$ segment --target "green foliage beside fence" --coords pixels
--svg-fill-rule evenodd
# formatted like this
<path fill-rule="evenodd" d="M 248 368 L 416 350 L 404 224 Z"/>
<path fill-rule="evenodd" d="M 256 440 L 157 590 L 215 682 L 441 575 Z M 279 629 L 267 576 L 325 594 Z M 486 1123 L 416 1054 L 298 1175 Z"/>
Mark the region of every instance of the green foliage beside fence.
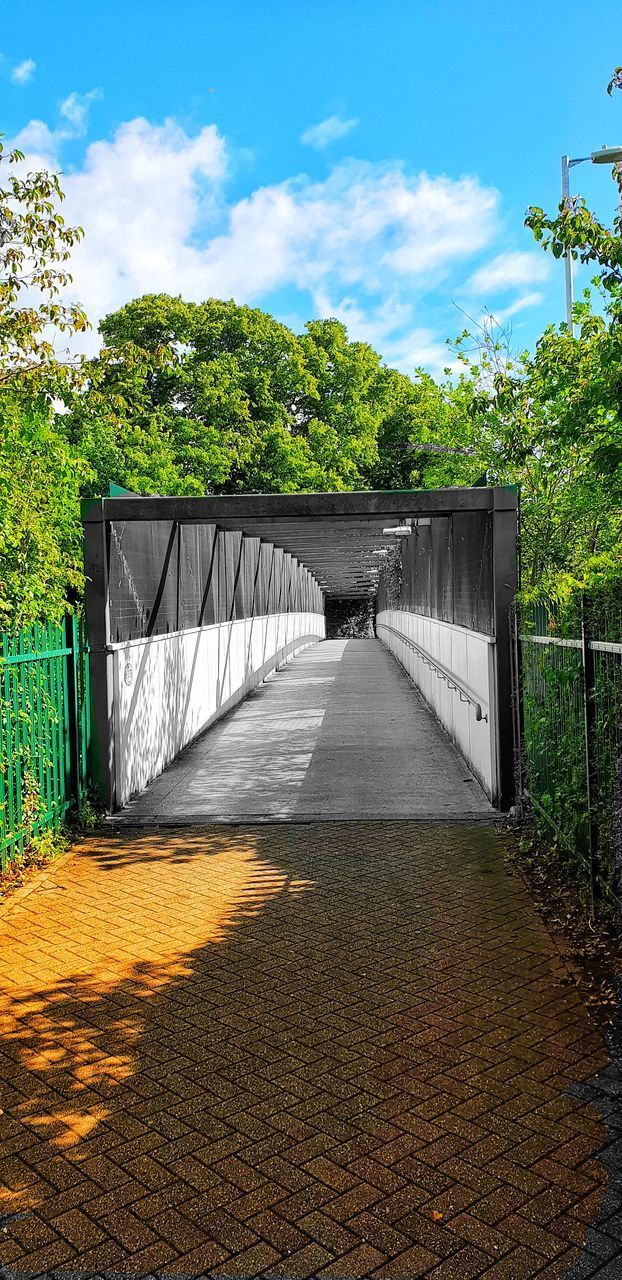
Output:
<path fill-rule="evenodd" d="M 565 860 L 590 878 L 594 897 L 606 895 L 620 899 L 620 873 L 622 869 L 622 849 L 615 848 L 616 816 L 622 760 L 622 594 L 618 583 L 574 596 L 563 609 L 549 602 L 524 606 L 519 614 L 520 658 L 522 681 L 522 746 L 519 765 L 519 793 L 528 798 L 536 825 L 549 834 L 553 832 Z"/>
<path fill-rule="evenodd" d="M 9 862 L 20 859 L 45 833 L 58 831 L 71 810 L 80 808 L 86 795 L 90 723 L 88 652 L 83 623 L 75 617 L 67 617 L 63 624 L 36 624 L 15 633 L 0 635 L 0 858 L 3 872 Z"/>
<path fill-rule="evenodd" d="M 622 781 L 622 644 L 622 589 L 619 584 L 609 590 L 585 595 L 585 620 L 588 639 L 598 646 L 593 648 L 593 720 L 591 758 L 596 826 L 598 868 L 621 900 L 622 848 L 616 846 L 614 837 L 616 809 L 620 802 L 620 785 Z M 618 823 L 622 815 L 618 812 Z"/>

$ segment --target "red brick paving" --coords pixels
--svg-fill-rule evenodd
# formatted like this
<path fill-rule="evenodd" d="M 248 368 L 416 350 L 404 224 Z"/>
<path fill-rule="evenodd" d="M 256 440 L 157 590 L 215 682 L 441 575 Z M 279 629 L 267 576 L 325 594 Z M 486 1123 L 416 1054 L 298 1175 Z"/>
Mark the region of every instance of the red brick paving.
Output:
<path fill-rule="evenodd" d="M 2 1159 L 3 1275 L 282 1277 L 486 1279 L 622 1276 L 622 1246 L 611 1227 L 601 1258 L 581 1253 L 587 1230 L 602 1206 L 607 1174 L 595 1156 L 605 1130 L 595 1110 L 570 1091 L 605 1068 L 604 1048 L 522 886 L 502 869 L 503 836 L 488 828 L 363 823 L 131 833 L 91 840 L 4 908 L 0 961 L 5 982 L 2 1016 L 0 1151 Z"/>

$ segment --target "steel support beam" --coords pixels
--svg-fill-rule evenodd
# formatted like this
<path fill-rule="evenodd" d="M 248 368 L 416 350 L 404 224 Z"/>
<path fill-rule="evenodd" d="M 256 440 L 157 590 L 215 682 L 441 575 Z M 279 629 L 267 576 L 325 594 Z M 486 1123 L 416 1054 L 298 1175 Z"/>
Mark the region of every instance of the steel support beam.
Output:
<path fill-rule="evenodd" d="M 167 520 L 213 522 L 223 525 L 223 521 L 231 521 L 231 527 L 244 528 L 246 522 L 254 519 L 278 521 L 305 518 L 348 521 L 354 516 L 379 519 L 397 515 L 437 515 L 461 511 L 501 509 L 504 503 L 515 506 L 515 497 L 506 488 L 485 488 L 481 487 L 412 491 L 379 491 L 279 494 L 255 494 L 196 497 L 125 496 L 83 501 L 82 521 L 97 519 L 98 503 L 102 505 L 105 518 L 123 521 L 132 520 Z"/>
<path fill-rule="evenodd" d="M 115 806 L 114 783 L 114 712 L 113 659 L 108 647 L 110 642 L 109 583 L 109 524 L 104 513 L 104 500 L 89 500 L 90 520 L 84 525 L 85 607 L 88 638 L 93 735 L 91 746 L 91 773 L 106 809 L 111 812 Z"/>
<path fill-rule="evenodd" d="M 495 504 L 493 518 L 493 591 L 495 648 L 496 654 L 497 732 L 497 744 L 499 768 L 499 789 L 498 806 L 503 810 L 508 810 L 514 799 L 514 768 L 511 641 L 512 607 L 517 592 L 517 497 L 513 491 L 500 491 L 506 495 L 499 506 Z"/>

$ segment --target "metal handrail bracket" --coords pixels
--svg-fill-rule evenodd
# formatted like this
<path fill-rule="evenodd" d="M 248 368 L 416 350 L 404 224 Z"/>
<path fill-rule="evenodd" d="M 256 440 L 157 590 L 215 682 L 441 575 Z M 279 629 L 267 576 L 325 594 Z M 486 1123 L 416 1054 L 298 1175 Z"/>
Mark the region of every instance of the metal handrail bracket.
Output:
<path fill-rule="evenodd" d="M 488 714 L 483 713 L 481 705 L 455 675 L 431 658 L 429 654 L 408 637 L 389 624 L 376 622 L 377 629 L 384 629 L 390 632 L 415 652 L 428 667 L 434 671 L 438 679 L 443 680 L 451 691 L 458 692 L 460 701 L 470 704 L 473 708 L 476 722 L 488 722 Z"/>

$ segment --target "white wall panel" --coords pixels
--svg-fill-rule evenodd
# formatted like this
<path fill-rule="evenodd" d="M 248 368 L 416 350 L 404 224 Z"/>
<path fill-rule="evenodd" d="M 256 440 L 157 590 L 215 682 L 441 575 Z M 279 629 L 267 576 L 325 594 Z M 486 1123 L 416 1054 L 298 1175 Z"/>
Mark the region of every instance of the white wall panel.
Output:
<path fill-rule="evenodd" d="M 325 616 L 312 613 L 294 613 L 251 618 L 112 645 L 114 680 L 114 765 L 117 807 L 121 807 L 135 793 L 145 788 L 185 746 L 247 695 L 272 670 L 309 645 L 325 637 Z"/>
<path fill-rule="evenodd" d="M 403 666 L 413 683 L 449 734 L 492 801 L 496 802 L 499 788 L 497 744 L 497 714 L 495 681 L 494 638 L 453 624 L 403 610 L 386 610 L 378 614 L 376 621 L 378 638 L 386 645 Z M 446 681 L 425 663 L 422 657 L 401 640 L 395 632 L 407 637 L 433 661 L 452 673 L 481 707 L 483 718 L 477 722 L 473 706 L 461 699 L 457 689 L 452 690 Z"/>

